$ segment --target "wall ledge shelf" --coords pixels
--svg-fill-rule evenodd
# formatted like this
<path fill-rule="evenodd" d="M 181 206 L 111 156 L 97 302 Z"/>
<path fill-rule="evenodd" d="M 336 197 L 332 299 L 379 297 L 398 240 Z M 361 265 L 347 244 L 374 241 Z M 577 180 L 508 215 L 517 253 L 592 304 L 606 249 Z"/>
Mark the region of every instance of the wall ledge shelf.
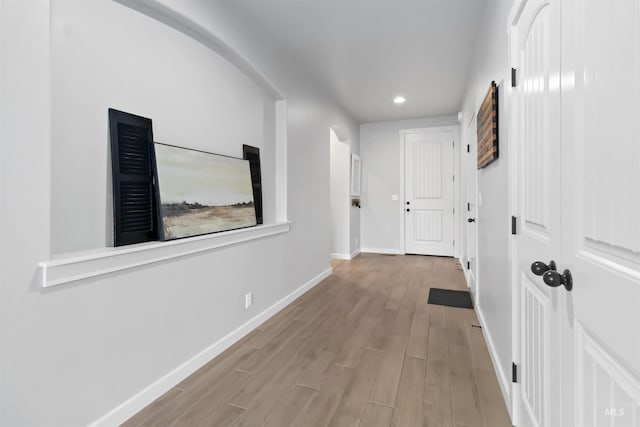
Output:
<path fill-rule="evenodd" d="M 58 255 L 49 260 L 38 263 L 42 288 L 47 288 L 87 279 L 180 257 L 187 256 L 266 237 L 285 233 L 289 231 L 292 223 L 288 221 L 273 224 L 269 224 L 188 238 L 164 242 L 152 242 L 112 248 L 103 248 L 91 251 L 87 251 Z"/>

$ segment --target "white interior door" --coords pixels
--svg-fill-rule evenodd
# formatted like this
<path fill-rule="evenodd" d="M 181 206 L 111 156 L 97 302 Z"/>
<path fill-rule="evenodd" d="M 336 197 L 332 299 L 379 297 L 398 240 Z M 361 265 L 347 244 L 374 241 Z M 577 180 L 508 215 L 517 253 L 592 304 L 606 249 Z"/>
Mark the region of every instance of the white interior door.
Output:
<path fill-rule="evenodd" d="M 404 134 L 405 152 L 405 252 L 411 254 L 453 256 L 454 252 L 454 191 L 453 146 L 454 140 L 453 131 L 424 130 L 423 132 Z"/>
<path fill-rule="evenodd" d="M 563 301 L 571 332 L 563 341 L 564 370 L 576 375 L 563 375 L 563 393 L 575 400 L 568 403 L 563 419 L 563 425 L 640 427 L 640 239 L 640 4 L 637 0 L 583 1 L 563 3 L 563 75 L 566 79 L 563 90 L 563 203 L 564 245 L 558 268 L 572 271 L 573 288 Z"/>
<path fill-rule="evenodd" d="M 559 391 L 560 365 L 560 341 L 562 326 L 558 301 L 561 291 L 547 286 L 541 277 L 532 272 L 532 263 L 539 261 L 550 267 L 550 260 L 558 261 L 561 255 L 562 239 L 560 179 L 561 175 L 560 89 L 558 82 L 560 67 L 560 45 L 559 4 L 557 0 L 528 0 L 515 17 L 511 31 L 512 59 L 517 70 L 517 87 L 513 89 L 512 108 L 513 138 L 516 178 L 515 186 L 516 210 L 520 229 L 515 238 L 515 288 L 517 305 L 514 312 L 514 361 L 518 367 L 518 381 L 514 388 L 514 422 L 518 427 L 541 426 L 560 426 L 561 408 L 565 400 Z M 537 264 L 539 274 L 545 273 L 543 265 Z"/>
<path fill-rule="evenodd" d="M 640 334 L 636 331 L 640 320 L 640 173 L 640 82 L 640 6 L 636 0 L 598 1 L 528 0 L 518 4 L 511 36 L 514 63 L 518 69 L 518 84 L 513 93 L 514 144 L 517 151 L 517 211 L 521 218 L 521 232 L 516 238 L 518 312 L 515 339 L 519 344 L 514 356 L 521 367 L 518 385 L 514 387 L 516 426 L 597 426 L 640 427 Z M 545 272 L 543 282 L 526 270 L 531 260 L 545 261 L 554 258 L 557 262 L 557 272 Z"/>
<path fill-rule="evenodd" d="M 477 213 L 477 199 L 478 195 L 477 184 L 477 119 L 475 113 L 468 127 L 468 143 L 466 159 L 467 167 L 466 208 L 467 214 L 466 220 L 467 264 L 466 266 L 468 275 L 469 287 L 475 298 L 476 305 L 478 304 L 477 279 L 477 273 L 478 269 L 477 260 L 477 226 L 478 222 Z"/>

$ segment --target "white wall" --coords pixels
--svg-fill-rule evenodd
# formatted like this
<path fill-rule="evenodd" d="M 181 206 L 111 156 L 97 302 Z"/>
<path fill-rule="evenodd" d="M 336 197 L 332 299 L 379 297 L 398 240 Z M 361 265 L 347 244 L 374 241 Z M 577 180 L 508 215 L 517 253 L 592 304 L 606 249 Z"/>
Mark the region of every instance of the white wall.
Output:
<path fill-rule="evenodd" d="M 360 124 L 360 149 L 362 160 L 362 208 L 361 227 L 362 241 L 361 246 L 364 251 L 370 250 L 394 253 L 404 252 L 401 242 L 402 237 L 399 226 L 403 212 L 402 206 L 403 200 L 392 201 L 392 194 L 400 195 L 400 142 L 399 130 L 406 129 L 453 125 L 457 125 L 457 115 L 440 117 Z"/>
<path fill-rule="evenodd" d="M 242 143 L 260 147 L 264 168 L 262 172 L 265 189 L 274 187 L 274 174 L 272 158 L 274 149 L 274 142 L 264 122 L 274 122 L 273 102 L 248 77 L 238 72 L 236 67 L 195 40 L 126 7 L 111 2 L 91 1 L 87 2 L 53 1 L 52 8 L 51 56 L 52 60 L 51 173 L 52 198 L 51 235 L 52 252 L 58 253 L 112 246 L 111 201 L 110 186 L 110 165 L 106 108 L 110 107 L 152 118 L 155 141 L 242 158 Z M 274 199 L 264 199 L 265 222 L 274 222 Z M 114 21 L 123 29 L 113 32 Z"/>
<path fill-rule="evenodd" d="M 330 178 L 331 182 L 330 187 L 331 213 L 331 257 L 343 259 L 350 257 L 350 235 L 351 221 L 349 184 L 350 172 L 350 147 L 348 143 L 340 141 L 332 129 L 330 132 Z"/>
<path fill-rule="evenodd" d="M 475 57 L 463 103 L 462 134 L 462 144 L 467 144 L 467 125 L 473 113 L 481 103 L 492 80 L 500 85 L 499 127 L 499 159 L 487 167 L 478 172 L 478 187 L 483 203 L 478 209 L 478 291 L 476 297 L 479 301 L 478 310 L 484 324 L 484 332 L 492 352 L 503 391 L 508 396 L 510 386 L 511 354 L 511 290 L 508 246 L 510 229 L 510 217 L 508 201 L 508 166 L 507 162 L 509 145 L 507 128 L 508 122 L 505 93 L 510 82 L 510 69 L 507 58 L 508 52 L 506 29 L 507 17 L 512 4 L 512 0 L 489 0 L 482 18 L 481 31 L 477 41 Z"/>
<path fill-rule="evenodd" d="M 168 11 L 198 21 L 255 64 L 286 96 L 288 108 L 288 217 L 294 222 L 289 233 L 45 290 L 37 285 L 37 263 L 49 258 L 53 247 L 56 252 L 105 244 L 108 233 L 108 189 L 106 113 L 110 106 L 153 117 L 156 136 L 170 142 L 180 140 L 207 150 L 239 155 L 241 143 L 263 144 L 270 108 L 257 88 L 215 54 L 160 23 L 110 0 L 93 0 L 88 8 L 80 1 L 46 1 L 2 0 L 0 15 L 0 94 L 2 155 L 0 159 L 0 213 L 3 224 L 0 241 L 0 370 L 0 426 L 83 426 L 97 420 L 308 281 L 327 270 L 330 245 L 328 128 L 337 124 L 348 132 L 353 145 L 357 147 L 358 129 L 354 121 L 306 79 L 303 71 L 283 53 L 265 47 L 263 36 L 225 10 L 224 5 L 201 1 L 165 2 Z M 162 68 L 137 90 L 131 84 L 142 80 L 141 72 L 152 64 Z M 79 213 L 62 209 L 60 204 L 80 200 L 91 204 Z M 107 61 L 118 47 L 123 47 L 127 59 L 119 63 Z M 244 311 L 244 293 L 254 291 L 254 307 Z M 132 71 L 132 82 L 119 69 L 141 67 L 140 72 Z M 240 93 L 232 100 L 226 87 Z M 67 164 L 61 153 L 73 154 Z M 138 64 L 141 59 L 152 61 L 150 65 Z M 141 51 L 122 45 L 125 41 Z M 78 124 L 78 135 L 70 129 Z"/>

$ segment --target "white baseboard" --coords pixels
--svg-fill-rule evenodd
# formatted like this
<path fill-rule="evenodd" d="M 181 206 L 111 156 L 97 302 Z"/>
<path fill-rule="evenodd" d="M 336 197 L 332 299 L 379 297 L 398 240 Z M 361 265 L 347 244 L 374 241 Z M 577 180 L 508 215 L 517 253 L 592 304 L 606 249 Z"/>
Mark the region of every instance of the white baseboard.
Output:
<path fill-rule="evenodd" d="M 308 290 L 312 288 L 332 273 L 332 269 L 328 268 L 297 289 L 222 338 L 204 350 L 153 383 L 97 420 L 90 424 L 90 427 L 118 426 L 131 417 L 214 358 L 282 309 Z"/>
<path fill-rule="evenodd" d="M 331 253 L 330 256 L 331 259 L 350 260 L 354 258 L 361 253 L 360 249 L 356 249 L 356 250 L 351 253 L 352 254 L 335 253 Z"/>
<path fill-rule="evenodd" d="M 362 248 L 361 251 L 363 253 L 386 254 L 401 255 L 404 255 L 404 252 L 398 249 L 378 248 Z"/>
<path fill-rule="evenodd" d="M 480 306 L 476 306 L 476 311 L 485 340 L 487 345 L 494 369 L 497 374 L 498 380 L 505 404 L 508 411 L 511 417 L 511 406 L 510 389 L 511 383 L 508 378 L 507 374 L 503 371 L 501 363 L 489 330 Z"/>

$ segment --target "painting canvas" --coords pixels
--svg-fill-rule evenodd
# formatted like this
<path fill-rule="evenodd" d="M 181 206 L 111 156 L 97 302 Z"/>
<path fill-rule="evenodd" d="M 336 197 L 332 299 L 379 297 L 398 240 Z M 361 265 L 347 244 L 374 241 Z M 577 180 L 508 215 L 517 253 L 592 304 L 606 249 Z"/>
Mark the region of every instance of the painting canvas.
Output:
<path fill-rule="evenodd" d="M 256 218 L 249 162 L 245 160 L 162 144 L 155 143 L 155 169 L 157 188 L 159 199 L 159 218 L 162 240 L 169 240 L 247 227 L 256 226 Z"/>

